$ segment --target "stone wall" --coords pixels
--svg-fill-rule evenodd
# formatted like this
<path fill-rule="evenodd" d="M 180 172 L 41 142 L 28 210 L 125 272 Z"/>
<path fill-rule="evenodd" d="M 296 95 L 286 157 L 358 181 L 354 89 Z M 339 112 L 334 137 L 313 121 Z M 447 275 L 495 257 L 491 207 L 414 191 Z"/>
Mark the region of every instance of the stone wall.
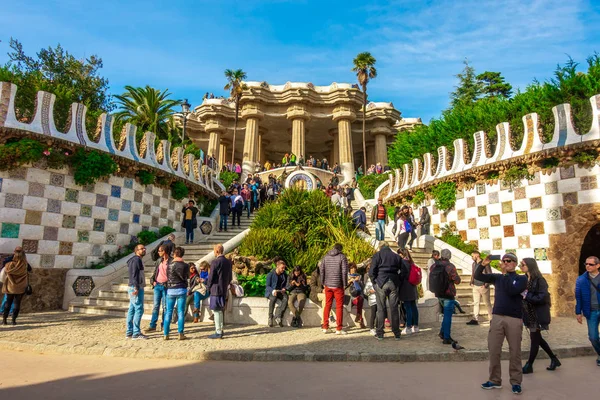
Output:
<path fill-rule="evenodd" d="M 45 269 L 35 268 L 29 275 L 30 283 L 33 289 L 33 294 L 29 296 L 24 296 L 21 305 L 21 312 L 26 313 L 33 312 L 57 310 L 61 309 L 63 300 L 65 279 L 67 274 L 68 269 L 63 268 Z M 2 284 L 0 284 L 0 294 L 1 292 Z"/>

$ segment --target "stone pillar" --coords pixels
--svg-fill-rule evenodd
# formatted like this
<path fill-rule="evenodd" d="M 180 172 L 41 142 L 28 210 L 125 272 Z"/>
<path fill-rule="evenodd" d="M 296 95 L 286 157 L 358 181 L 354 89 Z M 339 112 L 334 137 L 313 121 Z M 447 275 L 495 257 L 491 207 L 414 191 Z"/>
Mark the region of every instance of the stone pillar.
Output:
<path fill-rule="evenodd" d="M 264 165 L 267 160 L 266 153 L 266 145 L 267 147 L 269 143 L 270 142 L 262 138 L 266 132 L 266 131 L 261 128 L 259 131 L 258 148 L 257 152 L 258 158 L 261 164 L 261 166 L 265 166 Z"/>
<path fill-rule="evenodd" d="M 244 143 L 242 169 L 243 177 L 247 176 L 248 172 L 254 174 L 256 161 L 258 156 L 257 152 L 258 148 L 259 122 L 263 115 L 256 104 L 245 104 L 242 109 L 241 116 L 242 119 L 246 120 L 246 125 Z"/>
<path fill-rule="evenodd" d="M 374 163 L 375 165 L 378 161 L 383 166 L 387 165 L 388 161 L 387 150 L 387 136 L 393 134 L 394 132 L 388 121 L 384 120 L 376 120 L 373 127 L 368 133 L 374 138 L 374 162 L 369 156 L 368 159 L 369 163 Z"/>
<path fill-rule="evenodd" d="M 351 106 L 343 105 L 335 108 L 333 114 L 333 120 L 337 122 L 338 126 L 339 156 L 342 172 L 344 179 L 340 184 L 349 183 L 354 176 L 355 171 L 354 167 L 352 138 L 351 125 L 352 121 L 357 117 Z"/>
<path fill-rule="evenodd" d="M 287 109 L 287 118 L 292 121 L 292 133 L 291 152 L 295 154 L 298 160 L 299 160 L 301 156 L 306 159 L 307 156 L 305 150 L 305 136 L 306 132 L 305 127 L 305 123 L 310 117 L 310 115 L 302 104 L 294 104 Z"/>
<path fill-rule="evenodd" d="M 229 142 L 222 139 L 220 140 L 219 149 L 219 153 L 218 162 L 220 166 L 221 167 L 226 164 L 227 160 L 227 153 Z"/>
<path fill-rule="evenodd" d="M 329 160 L 330 160 L 330 164 L 333 165 L 340 162 L 339 157 L 339 141 L 338 130 L 336 129 L 333 129 L 329 130 L 329 135 L 333 137 L 331 154 Z"/>
<path fill-rule="evenodd" d="M 367 159 L 367 168 L 369 168 L 371 164 L 376 164 L 376 159 L 375 144 L 373 143 L 366 143 Z"/>
<path fill-rule="evenodd" d="M 220 137 L 225 131 L 225 127 L 218 118 L 212 118 L 207 120 L 205 126 L 205 130 L 209 135 L 209 142 L 206 156 L 213 156 L 216 160 L 220 160 L 220 150 L 219 145 L 220 141 Z"/>

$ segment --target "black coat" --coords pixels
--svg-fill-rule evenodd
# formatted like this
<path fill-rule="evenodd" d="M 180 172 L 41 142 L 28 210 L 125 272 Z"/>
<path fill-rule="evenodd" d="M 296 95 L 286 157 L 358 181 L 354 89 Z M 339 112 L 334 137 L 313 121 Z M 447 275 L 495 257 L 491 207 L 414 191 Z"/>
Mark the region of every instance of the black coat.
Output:
<path fill-rule="evenodd" d="M 225 256 L 221 255 L 211 262 L 210 272 L 208 279 L 208 286 L 211 296 L 226 296 L 232 279 L 232 264 Z"/>
<path fill-rule="evenodd" d="M 401 285 L 398 294 L 400 301 L 416 301 L 418 298 L 417 287 L 413 285 L 408 281 L 408 277 L 410 273 L 410 269 L 411 267 L 409 262 L 405 260 L 402 260 L 401 279 Z"/>
<path fill-rule="evenodd" d="M 177 261 L 169 264 L 167 268 L 167 289 L 172 289 L 187 288 L 188 284 L 189 274 L 189 265 L 186 263 L 181 261 Z"/>
<path fill-rule="evenodd" d="M 549 325 L 551 321 L 550 309 L 551 305 L 550 296 L 547 283 L 544 277 L 533 279 L 532 286 L 532 290 L 528 292 L 524 300 L 522 301 L 529 303 L 534 306 L 535 313 L 538 325 L 543 327 Z M 523 312 L 523 316 L 524 326 L 531 326 L 527 312 Z"/>
<path fill-rule="evenodd" d="M 385 246 L 372 257 L 371 268 L 369 274 L 374 285 L 381 287 L 390 279 L 395 284 L 396 288 L 400 288 L 401 280 L 400 272 L 402 264 L 402 260 L 400 256 L 394 252 L 387 246 Z"/>

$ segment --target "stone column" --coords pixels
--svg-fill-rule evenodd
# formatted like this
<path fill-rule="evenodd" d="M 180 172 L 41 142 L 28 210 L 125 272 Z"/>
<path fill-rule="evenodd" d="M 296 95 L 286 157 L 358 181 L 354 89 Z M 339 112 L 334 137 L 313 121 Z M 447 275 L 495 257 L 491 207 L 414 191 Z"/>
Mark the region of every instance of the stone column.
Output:
<path fill-rule="evenodd" d="M 218 160 L 220 159 L 220 150 L 219 145 L 220 141 L 220 137 L 225 131 L 225 127 L 218 118 L 213 118 L 206 121 L 205 127 L 205 131 L 209 134 L 209 140 L 206 157 L 211 156 Z"/>
<path fill-rule="evenodd" d="M 305 152 L 305 136 L 306 132 L 305 127 L 305 122 L 310 118 L 310 114 L 306 110 L 304 105 L 300 104 L 294 104 L 287 109 L 287 118 L 292 121 L 292 135 L 291 152 L 295 154 L 298 160 L 299 160 L 301 156 L 306 159 L 307 156 Z"/>
<path fill-rule="evenodd" d="M 349 183 L 354 175 L 355 171 L 354 167 L 353 152 L 351 125 L 352 121 L 357 117 L 351 106 L 343 105 L 335 108 L 333 114 L 333 120 L 337 122 L 338 126 L 339 156 L 342 172 L 344 179 L 340 184 Z"/>
<path fill-rule="evenodd" d="M 330 160 L 330 164 L 333 165 L 340 162 L 339 157 L 339 141 L 338 130 L 336 129 L 333 129 L 329 130 L 329 135 L 333 137 L 331 155 L 329 159 Z"/>
<path fill-rule="evenodd" d="M 264 135 L 267 132 L 261 128 L 259 131 L 258 148 L 257 152 L 258 158 L 261 164 L 261 166 L 263 166 L 267 160 L 266 153 L 266 147 L 270 142 L 267 140 L 263 139 Z"/>
<path fill-rule="evenodd" d="M 258 156 L 257 152 L 258 148 L 259 122 L 263 115 L 256 104 L 245 104 L 242 109 L 241 116 L 242 119 L 246 120 L 246 125 L 244 143 L 242 169 L 243 177 L 247 176 L 248 173 L 254 173 L 255 169 L 255 165 Z"/>
<path fill-rule="evenodd" d="M 376 159 L 375 144 L 371 142 L 372 143 L 366 143 L 367 159 L 367 168 L 369 168 L 371 164 L 376 164 Z"/>
<path fill-rule="evenodd" d="M 219 145 L 219 155 L 218 160 L 220 167 L 221 167 L 226 164 L 227 160 L 227 156 L 228 152 L 227 153 L 229 143 L 231 142 L 221 139 Z"/>
<path fill-rule="evenodd" d="M 383 166 L 387 165 L 388 161 L 387 150 L 387 136 L 394 134 L 394 131 L 388 120 L 375 120 L 373 128 L 370 129 L 369 133 L 374 139 L 374 161 L 368 159 L 369 163 L 375 163 L 379 162 Z"/>

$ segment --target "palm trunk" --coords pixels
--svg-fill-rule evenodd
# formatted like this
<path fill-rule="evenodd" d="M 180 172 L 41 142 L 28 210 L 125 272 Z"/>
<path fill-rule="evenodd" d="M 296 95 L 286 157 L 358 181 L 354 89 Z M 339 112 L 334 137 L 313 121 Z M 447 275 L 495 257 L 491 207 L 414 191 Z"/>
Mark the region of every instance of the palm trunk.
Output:
<path fill-rule="evenodd" d="M 363 174 L 366 174 L 367 168 L 366 142 L 366 112 L 367 98 L 366 85 L 363 85 L 363 108 L 362 135 L 363 157 Z"/>
<path fill-rule="evenodd" d="M 237 128 L 238 122 L 239 105 L 239 101 L 236 97 L 235 113 L 234 128 L 232 144 L 232 158 L 231 160 L 232 166 L 233 169 L 235 164 L 234 162 L 235 150 L 235 145 Z"/>

